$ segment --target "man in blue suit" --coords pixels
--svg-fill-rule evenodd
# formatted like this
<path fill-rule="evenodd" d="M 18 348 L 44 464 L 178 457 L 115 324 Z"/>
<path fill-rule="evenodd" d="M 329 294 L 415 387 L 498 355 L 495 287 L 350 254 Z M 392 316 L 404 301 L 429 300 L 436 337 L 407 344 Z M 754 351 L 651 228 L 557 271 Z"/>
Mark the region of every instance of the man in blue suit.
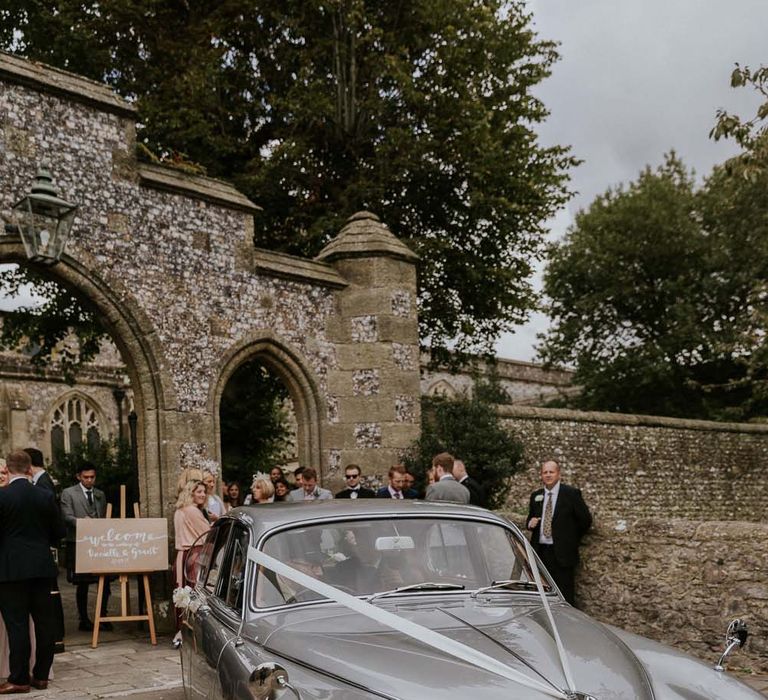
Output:
<path fill-rule="evenodd" d="M 395 465 L 390 468 L 388 473 L 389 485 L 381 488 L 376 493 L 376 497 L 381 498 L 400 499 L 413 498 L 417 495 L 415 491 L 406 489 L 406 468 L 402 465 Z"/>

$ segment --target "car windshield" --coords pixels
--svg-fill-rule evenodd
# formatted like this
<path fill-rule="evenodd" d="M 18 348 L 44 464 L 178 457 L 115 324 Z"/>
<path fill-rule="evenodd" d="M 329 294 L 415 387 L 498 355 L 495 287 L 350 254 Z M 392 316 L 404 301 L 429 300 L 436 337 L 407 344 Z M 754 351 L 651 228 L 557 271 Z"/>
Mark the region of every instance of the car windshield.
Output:
<path fill-rule="evenodd" d="M 501 582 L 507 583 L 491 590 L 490 594 L 530 587 L 533 578 L 522 541 L 506 528 L 492 523 L 467 520 L 441 520 L 414 518 L 394 520 L 390 518 L 324 523 L 282 531 L 269 538 L 263 548 L 265 553 L 314 578 L 354 595 L 368 596 L 410 586 L 417 587 L 409 593 L 434 591 L 437 587 L 476 590 Z M 314 600 L 323 600 L 322 596 L 280 575 L 259 567 L 257 585 L 254 592 L 256 607 L 268 607 Z M 551 589 L 543 576 L 545 590 Z M 416 584 L 439 584 L 434 586 Z"/>

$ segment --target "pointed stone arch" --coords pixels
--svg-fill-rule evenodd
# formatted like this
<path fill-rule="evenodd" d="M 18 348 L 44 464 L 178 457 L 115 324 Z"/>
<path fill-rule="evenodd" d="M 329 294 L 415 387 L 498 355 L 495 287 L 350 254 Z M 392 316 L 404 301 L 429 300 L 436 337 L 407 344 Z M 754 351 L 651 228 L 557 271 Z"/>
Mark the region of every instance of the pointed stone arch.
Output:
<path fill-rule="evenodd" d="M 159 517 L 168 515 L 164 489 L 173 481 L 172 476 L 163 472 L 168 460 L 162 449 L 165 434 L 164 411 L 177 404 L 170 379 L 158 360 L 162 355 L 152 325 L 132 295 L 116 280 L 107 280 L 81 262 L 67 255 L 53 267 L 42 267 L 29 261 L 18 237 L 0 238 L 0 264 L 13 263 L 34 268 L 86 300 L 94 308 L 99 320 L 121 353 L 134 394 L 134 406 L 138 417 L 139 487 L 144 514 L 151 517 Z"/>
<path fill-rule="evenodd" d="M 217 380 L 209 400 L 210 410 L 214 420 L 216 457 L 219 462 L 222 456 L 220 416 L 220 404 L 225 387 L 236 370 L 248 361 L 257 360 L 281 379 L 291 396 L 297 421 L 297 443 L 299 462 L 302 466 L 313 466 L 322 475 L 324 465 L 321 427 L 325 416 L 325 409 L 318 386 L 311 371 L 301 353 L 270 331 L 265 330 L 254 332 L 231 349 L 222 360 Z"/>

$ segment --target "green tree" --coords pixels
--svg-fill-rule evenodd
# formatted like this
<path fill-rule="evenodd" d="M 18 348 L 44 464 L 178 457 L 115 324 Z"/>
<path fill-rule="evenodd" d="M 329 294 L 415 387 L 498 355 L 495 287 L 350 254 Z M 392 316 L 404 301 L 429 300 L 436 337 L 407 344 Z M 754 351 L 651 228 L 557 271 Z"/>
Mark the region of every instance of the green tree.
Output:
<path fill-rule="evenodd" d="M 250 484 L 252 475 L 258 471 L 266 473 L 274 466 L 284 464 L 286 451 L 291 445 L 291 436 L 286 403 L 289 395 L 284 383 L 257 361 L 251 361 L 244 364 L 235 371 L 225 387 L 220 404 L 220 427 L 222 454 L 223 475 L 226 480 L 237 480 L 246 491 Z"/>
<path fill-rule="evenodd" d="M 718 167 L 698 192 L 692 176 L 673 153 L 658 170 L 645 169 L 635 182 L 600 195 L 586 211 L 580 212 L 567 236 L 552 249 L 544 283 L 553 327 L 544 335 L 540 355 L 549 363 L 568 364 L 576 368 L 575 382 L 585 387 L 574 403 L 581 408 L 702 418 L 739 419 L 764 410 L 748 375 L 747 320 L 757 281 L 764 279 L 766 260 L 766 210 L 756 186 Z"/>
<path fill-rule="evenodd" d="M 422 397 L 422 430 L 420 438 L 414 445 L 405 463 L 421 483 L 433 457 L 446 450 L 465 463 L 469 472 L 484 488 L 487 508 L 498 508 L 504 506 L 510 487 L 509 480 L 522 466 L 523 445 L 504 428 L 498 416 L 495 404 L 486 399 L 498 395 L 498 390 L 483 387 L 471 397 L 463 396 L 456 399 L 441 397 Z"/>
<path fill-rule="evenodd" d="M 731 86 L 735 88 L 750 87 L 758 93 L 763 101 L 758 106 L 754 115 L 749 120 L 721 109 L 717 111 L 717 121 L 710 134 L 713 139 L 730 138 L 734 139 L 741 149 L 741 153 L 726 164 L 728 172 L 740 174 L 747 179 L 755 179 L 765 172 L 768 161 L 768 66 L 761 66 L 753 71 L 747 66 L 737 64 L 731 75 Z"/>
<path fill-rule="evenodd" d="M 73 384 L 76 380 L 77 369 L 94 358 L 99 352 L 101 342 L 108 337 L 87 302 L 29 266 L 6 266 L 0 275 L 0 299 L 16 299 L 28 288 L 33 288 L 40 301 L 27 305 L 21 305 L 12 310 L 3 312 L 0 327 L 0 348 L 23 352 L 37 368 L 42 370 L 53 362 L 68 383 Z"/>
<path fill-rule="evenodd" d="M 537 38 L 524 0 L 416 0 L 406 3 L 365 0 L 226 0 L 214 4 L 197 0 L 104 0 L 97 5 L 76 0 L 51 3 L 15 1 L 1 11 L 0 43 L 7 49 L 106 81 L 138 103 L 142 124 L 140 139 L 160 155 L 182 152 L 216 176 L 230 179 L 264 208 L 255 237 L 258 246 L 312 256 L 340 229 L 345 219 L 360 208 L 371 208 L 420 254 L 420 312 L 422 339 L 433 346 L 435 359 L 451 340 L 457 350 L 489 350 L 499 333 L 524 320 L 536 299 L 529 282 L 532 262 L 541 252 L 545 221 L 566 199 L 567 168 L 574 162 L 564 147 L 542 148 L 534 130 L 548 112 L 533 92 L 558 57 L 554 43 Z"/>
<path fill-rule="evenodd" d="M 715 168 L 698 195 L 697 204 L 703 228 L 712 251 L 711 279 L 709 283 L 711 322 L 715 330 L 713 342 L 722 354 L 729 357 L 735 371 L 710 385 L 704 384 L 702 390 L 716 394 L 724 394 L 733 407 L 725 414 L 735 417 L 764 417 L 768 411 L 768 346 L 765 339 L 768 326 L 768 207 L 764 193 L 768 190 L 768 151 L 760 162 L 752 153 L 750 177 L 744 177 L 744 171 L 729 162 Z"/>

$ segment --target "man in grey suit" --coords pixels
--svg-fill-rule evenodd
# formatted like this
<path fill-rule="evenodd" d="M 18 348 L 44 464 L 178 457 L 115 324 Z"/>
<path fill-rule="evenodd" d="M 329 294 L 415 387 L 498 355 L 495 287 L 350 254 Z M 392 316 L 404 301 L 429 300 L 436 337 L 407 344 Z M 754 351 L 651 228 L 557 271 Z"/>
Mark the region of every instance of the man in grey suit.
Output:
<path fill-rule="evenodd" d="M 317 473 L 314 468 L 308 467 L 302 471 L 302 482 L 300 487 L 289 492 L 288 497 L 288 501 L 299 502 L 317 500 L 328 500 L 333 499 L 333 494 L 329 490 L 319 487 L 317 483 Z"/>
<path fill-rule="evenodd" d="M 77 478 L 79 483 L 63 490 L 61 496 L 61 511 L 66 529 L 66 548 L 67 578 L 69 582 L 77 586 L 76 595 L 80 631 L 93 631 L 93 625 L 88 614 L 88 591 L 90 584 L 98 582 L 98 578 L 94 575 L 85 573 L 81 574 L 75 571 L 76 522 L 78 518 L 104 518 L 106 513 L 106 496 L 101 490 L 95 488 L 96 468 L 93 464 L 85 462 L 78 467 Z M 106 616 L 110 594 L 109 579 L 105 583 L 101 615 Z M 111 622 L 101 622 L 101 628 L 109 630 L 113 628 Z"/>
<path fill-rule="evenodd" d="M 432 466 L 435 482 L 426 489 L 425 501 L 444 501 L 465 504 L 470 503 L 470 493 L 468 489 L 457 482 L 453 475 L 454 457 L 450 454 L 444 451 L 433 458 Z"/>

